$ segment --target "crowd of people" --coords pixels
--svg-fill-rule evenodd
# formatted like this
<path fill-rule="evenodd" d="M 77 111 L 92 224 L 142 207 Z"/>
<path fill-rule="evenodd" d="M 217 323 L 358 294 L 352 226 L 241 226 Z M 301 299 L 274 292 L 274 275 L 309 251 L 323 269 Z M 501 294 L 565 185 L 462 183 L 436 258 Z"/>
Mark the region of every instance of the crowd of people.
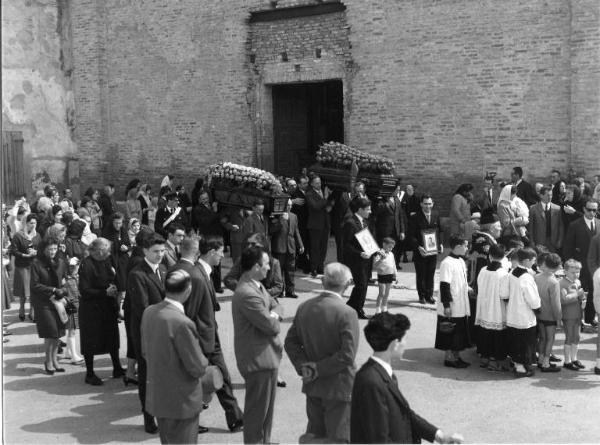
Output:
<path fill-rule="evenodd" d="M 57 360 L 64 347 L 72 364 L 86 364 L 85 384 L 100 386 L 103 382 L 94 371 L 94 356 L 109 353 L 113 366 L 112 377 L 137 386 L 146 432 L 160 432 L 162 442 L 189 440 L 208 429 L 197 424 L 208 393 L 216 392 L 231 432 L 243 430 L 245 443 L 269 443 L 276 390 L 286 385 L 277 375 L 283 346 L 303 381 L 309 419 L 305 442 L 324 438 L 344 442 L 370 443 L 427 440 L 449 443 L 461 441 L 458 435 L 448 436 L 415 414 L 398 391 L 388 396 L 372 389 L 395 381 L 389 362 L 403 350 L 402 338 L 410 325 L 405 316 L 388 312 L 388 301 L 397 272 L 412 257 L 419 303 L 438 305 L 435 348 L 445 351 L 444 366 L 458 368 L 470 366 L 459 353 L 476 345 L 482 367 L 497 371 L 513 369 L 516 376 L 532 376 L 536 362 L 542 372 L 558 372 L 557 359 L 552 352 L 557 328 L 562 325 L 565 335 L 563 368 L 575 371 L 584 368 L 578 357 L 579 333 L 584 324 L 596 329 L 600 302 L 600 231 L 598 215 L 599 177 L 590 185 L 579 178 L 566 186 L 558 171 L 552 171 L 552 184 L 533 186 L 524 181 L 522 168 L 514 167 L 510 182 L 495 185 L 495 177 L 486 176 L 483 190 L 477 195 L 472 184 L 462 184 L 452 198 L 448 219 L 441 219 L 430 194 L 417 195 L 415 185 L 398 183 L 392 195 L 377 197 L 358 180 L 350 190 L 329 190 L 318 175 L 304 172 L 297 179 L 283 178 L 284 190 L 290 197 L 284 212 L 267 215 L 264 201 L 256 199 L 251 210 L 217 204 L 203 178 L 197 179 L 190 198 L 182 185 L 174 186 L 173 176 L 165 176 L 155 197 L 150 186 L 136 179 L 127 184 L 122 204 L 115 201 L 115 187 L 109 183 L 101 191 L 90 187 L 78 202 L 69 188 L 60 193 L 50 184 L 30 203 L 24 196 L 3 212 L 3 304 L 7 310 L 14 298 L 19 304 L 18 318 L 34 322 L 45 347 L 44 372 L 50 375 L 66 371 Z M 233 291 L 234 356 L 246 386 L 244 410 L 237 404 L 214 317 L 225 286 Z M 320 275 L 325 290 L 321 295 L 300 305 L 284 343 L 279 339 L 281 316 L 279 298 L 298 298 L 295 288 L 296 268 L 316 279 Z M 364 336 L 376 352 L 355 377 L 355 357 L 359 339 L 358 319 L 369 319 Z M 167 411 L 161 405 L 164 381 L 180 380 L 185 391 L 170 395 L 180 402 Z M 385 420 L 389 414 L 377 412 L 383 397 L 397 397 L 403 426 Z M 366 314 L 364 308 L 368 285 L 376 282 L 379 289 L 374 317 Z M 434 299 L 434 275 L 447 238 L 450 252 L 440 263 L 440 299 Z M 122 321 L 127 335 L 126 368 L 121 365 L 119 325 Z M 330 235 L 336 240 L 336 262 L 325 265 Z M 230 252 L 234 266 L 222 278 L 221 263 L 226 252 Z M 368 416 L 353 406 L 357 402 L 373 407 Z M 156 362 L 165 359 L 175 370 L 168 373 Z M 168 333 L 165 344 L 158 344 L 157 332 Z M 343 304 L 342 295 L 353 284 L 347 304 Z M 595 372 L 600 375 L 600 338 Z M 377 248 L 365 251 L 370 238 Z M 13 287 L 6 286 L 11 272 Z"/>

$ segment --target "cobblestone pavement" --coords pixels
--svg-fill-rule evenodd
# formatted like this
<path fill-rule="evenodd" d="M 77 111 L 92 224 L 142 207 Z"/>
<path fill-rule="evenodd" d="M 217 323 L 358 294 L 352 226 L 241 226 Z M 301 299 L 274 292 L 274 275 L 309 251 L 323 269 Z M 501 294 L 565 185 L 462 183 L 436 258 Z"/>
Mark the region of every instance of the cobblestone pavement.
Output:
<path fill-rule="evenodd" d="M 410 318 L 412 326 L 407 336 L 408 347 L 403 361 L 394 364 L 401 388 L 413 409 L 444 430 L 462 432 L 467 442 L 516 443 L 597 443 L 600 432 L 600 378 L 591 371 L 595 354 L 595 333 L 582 333 L 580 355 L 586 369 L 578 373 L 567 370 L 554 374 L 536 374 L 534 378 L 515 379 L 507 373 L 493 373 L 479 368 L 473 349 L 463 355 L 474 365 L 464 371 L 442 367 L 443 353 L 434 349 L 435 314 L 433 305 L 419 305 L 414 287 L 411 263 L 398 273 L 398 287 L 391 292 L 390 312 L 402 311 Z M 4 442 L 8 444 L 23 443 L 84 443 L 93 444 L 138 442 L 159 443 L 158 437 L 144 433 L 136 388 L 110 378 L 111 368 L 108 355 L 96 358 L 98 374 L 105 382 L 104 386 L 94 387 L 84 384 L 85 367 L 65 364 L 66 374 L 49 376 L 43 373 L 43 342 L 37 338 L 34 324 L 18 322 L 15 303 L 13 308 L 5 313 L 5 320 L 15 322 L 8 328 L 13 334 L 4 346 L 3 379 L 4 397 L 3 410 Z M 282 443 L 294 443 L 305 430 L 306 418 L 300 379 L 295 373 L 288 359 L 284 354 L 279 373 L 287 383 L 287 387 L 278 389 L 272 441 Z M 230 300 L 231 292 L 219 296 L 222 309 L 217 315 L 220 335 L 238 399 L 243 407 L 244 386 L 235 364 Z M 199 443 L 242 443 L 242 433 L 231 434 L 227 429 L 222 409 L 215 398 L 202 414 L 200 424 L 211 427 L 209 433 L 199 436 Z M 299 273 L 297 279 L 298 300 L 282 299 L 286 314 L 282 335 L 286 334 L 298 304 L 317 294 L 320 288 L 320 281 Z M 360 366 L 371 353 L 362 335 L 356 363 Z M 378 288 L 370 285 L 365 310 L 373 313 Z M 554 353 L 562 357 L 563 332 L 558 335 Z M 121 323 L 121 345 L 125 344 L 124 327 Z"/>

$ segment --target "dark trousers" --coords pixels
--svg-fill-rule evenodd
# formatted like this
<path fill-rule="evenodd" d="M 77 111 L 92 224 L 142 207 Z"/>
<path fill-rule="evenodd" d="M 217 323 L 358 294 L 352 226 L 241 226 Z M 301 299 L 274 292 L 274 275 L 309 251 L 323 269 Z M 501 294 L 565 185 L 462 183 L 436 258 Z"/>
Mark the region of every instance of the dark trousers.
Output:
<path fill-rule="evenodd" d="M 245 396 L 243 420 L 244 424 L 243 434 L 244 444 L 270 443 L 270 439 L 272 427 L 275 400 L 278 369 L 272 369 L 253 372 L 244 375 L 246 392 Z"/>
<path fill-rule="evenodd" d="M 187 419 L 176 419 L 157 417 L 157 423 L 159 431 L 160 440 L 162 444 L 197 444 L 198 432 L 199 413 L 196 415 Z"/>
<path fill-rule="evenodd" d="M 302 241 L 304 245 L 305 249 L 303 253 L 297 255 L 297 264 L 296 262 L 297 267 L 301 269 L 305 272 L 310 271 L 310 262 L 309 258 L 310 242 L 310 238 L 309 233 L 305 226 L 303 227 L 299 224 L 299 230 Z"/>
<path fill-rule="evenodd" d="M 437 261 L 437 255 L 426 256 L 424 257 L 416 250 L 413 254 L 413 259 L 415 267 L 416 279 L 416 285 L 419 299 L 428 299 L 433 298 L 434 284 L 434 278 Z"/>
<path fill-rule="evenodd" d="M 138 372 L 137 378 L 138 382 L 138 394 L 142 409 L 142 411 L 145 415 L 146 411 L 145 408 L 146 394 L 147 372 L 147 364 L 145 359 L 141 355 L 138 351 L 136 351 Z"/>
<path fill-rule="evenodd" d="M 537 332 L 537 326 L 525 329 L 520 329 L 509 327 L 507 329 L 510 343 L 509 350 L 511 358 L 515 363 L 522 364 L 528 370 L 535 361 L 535 356 Z"/>
<path fill-rule="evenodd" d="M 275 257 L 280 263 L 285 285 L 285 295 L 289 295 L 294 294 L 295 287 L 294 280 L 294 273 L 296 269 L 295 264 L 295 255 L 288 253 L 274 253 Z"/>
<path fill-rule="evenodd" d="M 322 273 L 327 252 L 328 242 L 328 231 L 318 230 L 309 230 L 310 238 L 310 267 L 311 271 L 315 271 Z"/>
<path fill-rule="evenodd" d="M 370 259 L 353 258 L 345 263 L 350 269 L 354 283 L 354 286 L 347 304 L 357 311 L 362 311 L 365 302 L 368 285 L 368 282 L 370 270 Z M 348 259 L 349 254 L 346 254 L 346 259 Z"/>
<path fill-rule="evenodd" d="M 306 434 L 312 434 L 318 438 L 326 439 L 329 441 L 324 443 L 349 443 L 350 439 L 350 420 L 351 402 L 336 400 L 328 400 L 316 397 L 307 396 L 306 407 L 308 422 Z"/>
<path fill-rule="evenodd" d="M 588 267 L 583 267 L 581 271 L 580 276 L 581 284 L 583 289 L 588 292 L 587 300 L 586 305 L 584 309 L 584 319 L 585 323 L 589 324 L 593 322 L 595 318 L 596 314 L 596 309 L 593 302 L 593 295 L 594 291 L 593 284 L 592 275 L 587 268 Z"/>
<path fill-rule="evenodd" d="M 213 285 L 216 291 L 217 290 L 222 289 L 221 270 L 221 264 L 220 262 L 217 266 L 213 266 L 210 278 L 212 279 Z"/>
<path fill-rule="evenodd" d="M 343 232 L 342 228 L 337 228 L 335 229 L 334 230 L 334 235 L 336 246 L 336 257 L 338 262 L 343 263 L 344 263 L 343 248 Z"/>
<path fill-rule="evenodd" d="M 215 333 L 215 348 L 213 352 L 205 354 L 210 364 L 218 367 L 223 375 L 223 387 L 215 392 L 221 405 L 225 412 L 227 425 L 231 428 L 234 423 L 243 418 L 243 414 L 233 393 L 231 378 L 228 371 L 219 341 L 218 333 Z"/>

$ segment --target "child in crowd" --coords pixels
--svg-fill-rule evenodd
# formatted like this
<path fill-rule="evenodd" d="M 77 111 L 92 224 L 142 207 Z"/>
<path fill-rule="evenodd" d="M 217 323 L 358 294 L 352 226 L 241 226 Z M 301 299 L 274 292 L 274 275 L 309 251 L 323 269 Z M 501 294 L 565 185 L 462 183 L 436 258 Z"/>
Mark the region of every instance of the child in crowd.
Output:
<path fill-rule="evenodd" d="M 580 338 L 581 319 L 583 314 L 582 307 L 586 299 L 586 294 L 582 288 L 579 279 L 582 264 L 574 259 L 570 259 L 565 262 L 564 268 L 565 272 L 565 276 L 560 282 L 560 295 L 562 310 L 562 320 L 565 333 L 564 356 L 565 354 L 563 367 L 575 371 L 586 368 L 577 358 L 578 352 L 578 345 Z"/>
<path fill-rule="evenodd" d="M 508 294 L 502 294 L 500 290 L 506 290 L 507 286 L 502 285 L 508 278 L 508 269 L 501 264 L 505 254 L 505 248 L 501 245 L 492 245 L 489 249 L 489 262 L 487 266 L 481 269 L 477 278 L 478 294 L 477 298 L 475 324 L 479 329 L 477 337 L 477 349 L 482 358 L 480 366 L 492 371 L 509 371 L 506 361 L 507 355 L 506 320 L 506 301 Z"/>
<path fill-rule="evenodd" d="M 77 346 L 78 314 L 80 296 L 79 287 L 79 279 L 78 272 L 80 263 L 78 258 L 74 257 L 69 260 L 69 265 L 68 274 L 66 279 L 65 286 L 67 293 L 67 300 L 68 302 L 74 310 L 70 313 L 66 324 L 67 334 L 66 342 L 67 344 L 67 351 L 70 357 L 72 364 L 80 364 L 84 362 L 84 358 L 79 354 Z"/>
<path fill-rule="evenodd" d="M 515 364 L 515 377 L 529 377 L 534 375 L 535 371 L 531 365 L 535 359 L 536 333 L 537 322 L 535 313 L 541 306 L 538 290 L 533 276 L 528 272 L 536 262 L 536 252 L 530 248 L 522 248 L 515 253 L 517 265 L 510 273 L 507 281 L 509 298 L 506 319 L 510 341 L 510 355 Z"/>
<path fill-rule="evenodd" d="M 538 348 L 538 366 L 542 372 L 557 372 L 561 369 L 550 362 L 556 331 L 561 318 L 562 311 L 561 311 L 560 288 L 559 282 L 554 274 L 561 268 L 561 259 L 557 254 L 551 253 L 546 253 L 538 256 L 538 269 L 542 272 L 534 277 L 537 286 L 541 304 L 540 311 L 538 315 L 538 331 L 539 335 Z"/>
<path fill-rule="evenodd" d="M 468 319 L 470 315 L 469 294 L 466 265 L 463 258 L 468 250 L 468 241 L 459 236 L 452 235 L 449 241 L 451 252 L 440 264 L 440 300 L 437 306 L 438 319 L 436 333 L 435 348 L 445 351 L 444 366 L 456 368 L 467 368 L 470 364 L 461 359 L 459 352 L 471 346 L 470 341 Z"/>
<path fill-rule="evenodd" d="M 385 237 L 382 242 L 383 248 L 375 256 L 373 267 L 377 274 L 379 291 L 376 304 L 376 313 L 387 312 L 387 304 L 392 283 L 396 280 L 396 264 L 393 252 L 395 245 L 395 240 L 389 237 Z"/>

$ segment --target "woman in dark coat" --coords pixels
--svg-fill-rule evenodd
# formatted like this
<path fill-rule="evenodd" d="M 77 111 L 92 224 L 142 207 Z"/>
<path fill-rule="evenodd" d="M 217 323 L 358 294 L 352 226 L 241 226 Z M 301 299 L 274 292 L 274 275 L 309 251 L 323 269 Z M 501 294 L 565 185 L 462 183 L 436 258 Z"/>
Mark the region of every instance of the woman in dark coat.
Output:
<path fill-rule="evenodd" d="M 116 273 L 115 283 L 119 292 L 124 293 L 126 289 L 127 269 L 127 265 L 129 261 L 129 253 L 131 249 L 131 245 L 128 232 L 124 225 L 124 215 L 119 212 L 115 212 L 111 215 L 109 223 L 105 227 L 103 236 L 112 243 L 111 250 L 112 260 L 115 267 Z"/>
<path fill-rule="evenodd" d="M 67 230 L 67 236 L 65 240 L 66 254 L 69 259 L 74 257 L 78 258 L 80 262 L 87 256 L 87 246 L 83 243 L 82 238 L 83 232 L 87 224 L 82 220 L 74 220 L 69 226 Z"/>
<path fill-rule="evenodd" d="M 35 311 L 36 325 L 39 337 L 44 339 L 45 353 L 45 367 L 46 373 L 51 375 L 55 372 L 65 372 L 64 368 L 59 368 L 57 355 L 58 345 L 58 339 L 65 335 L 65 325 L 60 319 L 54 302 L 63 299 L 66 293 L 62 288 L 62 284 L 67 274 L 67 266 L 64 260 L 57 256 L 58 248 L 57 239 L 47 238 L 40 243 L 37 257 L 33 262 L 31 268 L 31 301 Z"/>
<path fill-rule="evenodd" d="M 89 245 L 89 256 L 83 260 L 79 274 L 79 288 L 81 295 L 79 311 L 81 349 L 86 365 L 86 373 L 85 382 L 91 385 L 98 386 L 103 384 L 102 380 L 94 373 L 93 365 L 94 355 L 110 353 L 113 366 L 113 378 L 123 377 L 124 372 L 119 360 L 118 300 L 118 292 L 115 283 L 115 273 L 110 256 L 110 242 L 104 238 L 98 238 Z"/>

